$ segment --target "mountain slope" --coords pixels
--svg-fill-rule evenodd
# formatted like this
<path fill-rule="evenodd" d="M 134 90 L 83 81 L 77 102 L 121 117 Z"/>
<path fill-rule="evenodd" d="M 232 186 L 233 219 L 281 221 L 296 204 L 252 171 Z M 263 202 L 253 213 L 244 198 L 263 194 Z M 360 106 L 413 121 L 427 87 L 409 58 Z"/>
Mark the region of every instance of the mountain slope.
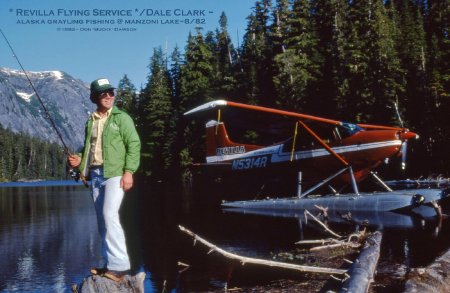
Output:
<path fill-rule="evenodd" d="M 89 88 L 85 83 L 61 71 L 54 71 L 32 72 L 26 71 L 29 77 L 50 114 L 68 147 L 73 151 L 79 150 L 83 144 L 84 124 L 89 114 L 96 109 L 89 99 Z M 23 132 L 48 141 L 60 143 L 59 139 L 36 96 L 25 75 L 22 71 L 0 67 L 0 125 L 15 132 Z"/>

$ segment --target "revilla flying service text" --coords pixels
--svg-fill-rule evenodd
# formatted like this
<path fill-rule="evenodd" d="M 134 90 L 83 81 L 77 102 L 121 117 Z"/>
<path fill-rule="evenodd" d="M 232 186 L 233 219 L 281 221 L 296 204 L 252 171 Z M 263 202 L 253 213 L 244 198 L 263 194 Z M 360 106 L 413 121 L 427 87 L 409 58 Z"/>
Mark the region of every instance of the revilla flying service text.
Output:
<path fill-rule="evenodd" d="M 94 9 L 90 10 L 82 9 L 57 9 L 53 10 L 29 9 L 15 9 L 16 16 L 38 16 L 42 17 L 49 16 L 133 16 L 133 10 L 127 9 L 119 9 L 115 10 L 105 9 Z"/>
<path fill-rule="evenodd" d="M 125 17 L 138 16 L 162 16 L 166 17 L 171 16 L 205 16 L 207 12 L 201 9 L 200 10 L 196 9 L 192 10 L 174 9 L 159 10 L 155 9 L 49 9 L 51 10 L 43 9 L 15 9 L 16 16 L 21 17 L 50 17 L 55 16 L 66 17 L 89 16 L 112 17 L 110 16 Z"/>

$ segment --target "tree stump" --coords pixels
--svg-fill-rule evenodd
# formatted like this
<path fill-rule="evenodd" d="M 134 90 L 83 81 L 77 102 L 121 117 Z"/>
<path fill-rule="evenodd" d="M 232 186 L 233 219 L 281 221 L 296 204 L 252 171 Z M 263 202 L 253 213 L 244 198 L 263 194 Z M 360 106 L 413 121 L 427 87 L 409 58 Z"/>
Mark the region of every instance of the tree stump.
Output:
<path fill-rule="evenodd" d="M 424 268 L 418 268 L 412 269 L 410 273 L 408 273 L 404 293 L 419 293 L 423 292 L 432 293 L 437 293 L 450 292 L 450 289 L 448 285 L 450 281 L 450 249 L 445 254 L 438 258 L 430 265 Z M 424 246 L 424 252 L 426 249 Z"/>
<path fill-rule="evenodd" d="M 112 280 L 98 275 L 92 275 L 83 280 L 79 290 L 76 288 L 72 288 L 72 292 L 89 293 L 101 293 L 105 292 L 124 293 L 144 293 L 144 282 L 146 274 L 143 271 L 133 276 L 129 275 L 124 276 L 122 281 L 118 282 Z"/>

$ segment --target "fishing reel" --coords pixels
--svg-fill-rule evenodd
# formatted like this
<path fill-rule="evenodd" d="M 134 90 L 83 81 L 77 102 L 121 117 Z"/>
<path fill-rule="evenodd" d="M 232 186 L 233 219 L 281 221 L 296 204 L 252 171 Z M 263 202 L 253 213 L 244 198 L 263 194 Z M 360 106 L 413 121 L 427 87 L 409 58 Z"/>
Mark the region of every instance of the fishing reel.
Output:
<path fill-rule="evenodd" d="M 82 182 L 84 186 L 88 188 L 89 186 L 89 185 L 85 176 L 82 175 L 79 169 L 70 169 L 69 172 L 70 176 L 77 182 L 81 179 Z"/>
<path fill-rule="evenodd" d="M 69 172 L 70 175 L 77 183 L 80 179 L 81 174 L 79 170 L 75 169 L 70 169 Z"/>

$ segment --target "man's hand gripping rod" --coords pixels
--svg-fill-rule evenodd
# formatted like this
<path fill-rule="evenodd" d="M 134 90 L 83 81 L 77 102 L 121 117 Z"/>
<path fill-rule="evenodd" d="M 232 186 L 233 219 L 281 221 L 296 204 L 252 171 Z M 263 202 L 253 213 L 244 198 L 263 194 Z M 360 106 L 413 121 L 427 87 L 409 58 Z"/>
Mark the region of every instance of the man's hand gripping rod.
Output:
<path fill-rule="evenodd" d="M 50 122 L 52 127 L 58 136 L 63 146 L 64 152 L 69 157 L 71 154 L 56 125 L 49 112 L 45 106 L 37 91 L 24 68 L 21 63 L 18 57 L 7 38 L 0 28 L 0 32 L 8 45 L 13 55 L 27 79 L 34 92 L 45 112 Z M 81 179 L 84 185 L 87 187 L 89 186 L 87 181 L 84 175 L 77 169 L 71 169 L 69 172 L 71 177 L 78 182 L 79 179 Z"/>

